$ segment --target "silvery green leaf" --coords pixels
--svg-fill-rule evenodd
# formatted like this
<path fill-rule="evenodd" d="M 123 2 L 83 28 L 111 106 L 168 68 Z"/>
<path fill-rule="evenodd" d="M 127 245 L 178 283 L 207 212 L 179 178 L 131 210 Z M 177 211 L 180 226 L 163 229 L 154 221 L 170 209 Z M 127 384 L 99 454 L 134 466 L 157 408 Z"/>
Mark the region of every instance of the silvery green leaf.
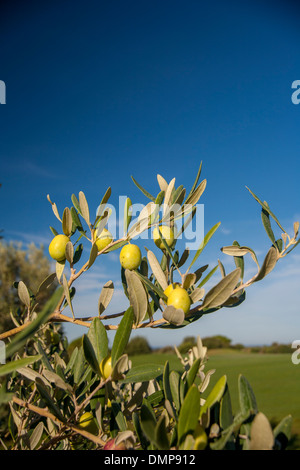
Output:
<path fill-rule="evenodd" d="M 184 320 L 185 316 L 184 311 L 181 309 L 176 309 L 174 306 L 170 305 L 164 309 L 163 314 L 163 318 L 169 322 L 171 324 L 178 326 L 182 324 Z"/>
<path fill-rule="evenodd" d="M 200 288 L 196 287 L 190 294 L 189 296 L 190 296 L 192 303 L 195 303 L 199 301 L 204 298 L 205 292 L 204 288 Z"/>
<path fill-rule="evenodd" d="M 54 214 L 60 222 L 62 222 L 61 218 L 60 218 L 56 204 L 51 201 L 49 194 L 48 193 L 47 198 L 50 203 L 52 207 L 53 212 Z"/>
<path fill-rule="evenodd" d="M 125 374 L 129 369 L 129 361 L 128 356 L 127 354 L 123 354 L 123 355 L 119 357 L 114 366 L 112 372 L 111 376 L 113 381 L 121 380 L 125 378 Z"/>
<path fill-rule="evenodd" d="M 192 266 L 196 261 L 206 246 L 209 241 L 220 225 L 220 222 L 219 222 L 212 227 L 205 236 L 198 249 L 195 254 L 193 259 L 189 266 L 188 271 L 189 271 Z"/>
<path fill-rule="evenodd" d="M 36 296 L 37 296 L 42 292 L 47 290 L 53 283 L 56 277 L 56 273 L 52 273 L 44 279 L 40 285 L 37 291 Z"/>
<path fill-rule="evenodd" d="M 182 287 L 186 290 L 193 286 L 196 280 L 196 274 L 194 273 L 189 273 L 184 276 L 184 279 Z"/>
<path fill-rule="evenodd" d="M 74 252 L 74 248 L 72 243 L 70 240 L 66 245 L 65 252 L 66 259 L 71 265 L 73 262 Z"/>
<path fill-rule="evenodd" d="M 93 243 L 90 253 L 89 257 L 88 266 L 87 270 L 88 269 L 92 266 L 96 259 L 98 255 L 98 248 L 96 244 L 97 243 Z"/>
<path fill-rule="evenodd" d="M 163 290 L 164 290 L 168 287 L 168 283 L 167 282 L 166 277 L 160 265 L 160 264 L 155 255 L 152 251 L 148 250 L 147 252 L 147 256 L 149 264 L 156 279 L 160 285 Z"/>
<path fill-rule="evenodd" d="M 98 309 L 99 315 L 101 315 L 107 307 L 109 304 L 112 298 L 114 291 L 114 285 L 112 281 L 110 280 L 111 281 L 106 282 L 101 291 L 98 303 Z"/>
<path fill-rule="evenodd" d="M 166 180 L 160 175 L 158 173 L 157 178 L 157 180 L 160 188 L 162 192 L 163 190 L 165 193 L 168 187 L 168 184 Z"/>
<path fill-rule="evenodd" d="M 145 317 L 147 313 L 148 305 L 148 300 L 147 295 L 142 282 L 134 271 L 131 271 L 127 269 L 125 271 L 125 277 L 126 277 L 128 293 L 131 306 L 132 306 L 135 317 L 135 323 L 138 324 L 142 322 Z"/>
<path fill-rule="evenodd" d="M 72 387 L 67 383 L 57 374 L 56 373 L 49 370 L 45 370 L 44 369 L 43 374 L 49 382 L 54 383 L 57 387 L 62 389 L 68 392 L 72 392 Z"/>
<path fill-rule="evenodd" d="M 268 204 L 266 202 L 262 202 L 248 187 L 246 187 L 248 190 L 256 200 L 263 208 L 274 220 L 283 232 L 287 232 L 285 230 L 280 223 L 277 218 L 270 209 Z"/>
<path fill-rule="evenodd" d="M 89 209 L 85 194 L 81 191 L 79 193 L 79 201 L 80 209 L 82 216 L 88 225 L 90 225 L 90 218 Z"/>
<path fill-rule="evenodd" d="M 272 246 L 269 250 L 265 258 L 262 266 L 256 277 L 253 282 L 256 282 L 261 280 L 273 270 L 277 262 L 278 258 L 277 249 Z"/>
<path fill-rule="evenodd" d="M 68 304 L 70 308 L 72 314 L 74 319 L 74 313 L 72 304 L 71 299 L 68 283 L 67 279 L 65 274 L 63 274 L 63 283 L 64 293 Z"/>
<path fill-rule="evenodd" d="M 132 179 L 134 183 L 141 191 L 145 196 L 154 202 L 155 202 L 155 198 L 147 191 L 135 180 L 133 176 L 131 176 Z"/>
<path fill-rule="evenodd" d="M 30 450 L 34 450 L 36 448 L 42 437 L 42 435 L 44 431 L 44 425 L 42 421 L 40 421 L 34 429 L 30 437 L 29 443 L 30 449 Z"/>
<path fill-rule="evenodd" d="M 241 271 L 239 267 L 233 271 L 227 275 L 207 293 L 204 299 L 202 307 L 206 309 L 208 308 L 212 308 L 221 306 L 231 295 L 237 284 L 240 278 Z"/>
<path fill-rule="evenodd" d="M 61 277 L 63 273 L 65 266 L 65 259 L 63 262 L 59 262 L 57 261 L 55 266 L 56 268 L 56 276 L 59 283 L 61 278 Z"/>
<path fill-rule="evenodd" d="M 272 450 L 274 443 L 274 438 L 272 428 L 266 416 L 262 412 L 258 412 L 253 421 L 251 426 L 250 445 L 250 450 Z"/>
<path fill-rule="evenodd" d="M 203 180 L 193 192 L 193 193 L 188 196 L 184 204 L 185 205 L 192 205 L 192 206 L 196 205 L 206 188 L 207 180 Z"/>
<path fill-rule="evenodd" d="M 72 231 L 73 221 L 70 209 L 67 207 L 66 207 L 63 212 L 62 222 L 62 226 L 64 234 L 69 237 L 70 236 Z"/>
<path fill-rule="evenodd" d="M 30 306 L 30 296 L 27 288 L 24 282 L 22 281 L 21 280 L 18 284 L 18 295 L 21 301 L 29 308 Z"/>

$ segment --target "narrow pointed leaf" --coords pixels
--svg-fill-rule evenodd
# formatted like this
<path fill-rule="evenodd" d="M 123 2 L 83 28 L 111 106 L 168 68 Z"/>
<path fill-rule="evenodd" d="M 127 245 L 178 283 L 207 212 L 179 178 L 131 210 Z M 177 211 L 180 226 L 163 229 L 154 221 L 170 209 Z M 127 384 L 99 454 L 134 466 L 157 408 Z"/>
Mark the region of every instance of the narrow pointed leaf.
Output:
<path fill-rule="evenodd" d="M 198 423 L 200 408 L 200 393 L 196 385 L 194 383 L 189 389 L 185 397 L 180 410 L 178 422 L 178 439 L 179 445 L 182 444 L 187 434 L 193 434 Z"/>
<path fill-rule="evenodd" d="M 163 314 L 163 318 L 171 324 L 177 326 L 181 325 L 184 321 L 185 317 L 184 311 L 181 309 L 176 309 L 174 306 L 170 305 L 164 309 Z"/>
<path fill-rule="evenodd" d="M 52 207 L 53 212 L 54 214 L 61 223 L 62 221 L 58 212 L 58 210 L 56 204 L 51 201 L 49 194 L 48 193 L 47 198 L 50 203 Z"/>
<path fill-rule="evenodd" d="M 286 231 L 282 226 L 275 215 L 272 213 L 268 205 L 260 200 L 248 187 L 246 187 L 248 190 L 256 200 L 262 207 L 274 220 L 280 228 L 282 231 L 286 233 Z"/>
<path fill-rule="evenodd" d="M 63 284 L 64 292 L 66 299 L 67 302 L 70 308 L 71 312 L 73 316 L 73 318 L 75 317 L 74 314 L 73 307 L 72 305 L 70 293 L 67 279 L 65 274 L 63 274 Z"/>
<path fill-rule="evenodd" d="M 241 271 L 239 267 L 226 276 L 207 293 L 204 299 L 202 307 L 207 309 L 208 308 L 212 308 L 217 307 L 221 305 L 230 297 L 238 282 L 240 278 Z"/>
<path fill-rule="evenodd" d="M 37 355 L 33 356 L 30 356 L 20 359 L 13 361 L 11 361 L 5 364 L 0 366 L 0 377 L 11 373 L 19 369 L 20 368 L 25 367 L 41 359 L 41 355 Z"/>
<path fill-rule="evenodd" d="M 165 290 L 168 286 L 165 274 L 164 273 L 159 262 L 156 257 L 152 251 L 148 250 L 147 253 L 147 257 L 149 264 L 156 279 L 160 285 L 163 290 Z"/>
<path fill-rule="evenodd" d="M 148 307 L 148 299 L 142 282 L 134 271 L 131 271 L 127 269 L 125 271 L 125 276 L 127 283 L 127 287 L 130 303 L 133 309 L 135 317 L 135 322 L 137 325 L 142 322 L 146 315 Z"/>
<path fill-rule="evenodd" d="M 79 200 L 80 210 L 83 217 L 87 224 L 90 225 L 90 218 L 89 209 L 85 194 L 81 191 L 79 193 Z"/>
<path fill-rule="evenodd" d="M 201 161 L 196 177 L 196 178 L 190 191 L 187 197 L 187 199 L 192 195 L 194 191 L 197 186 L 198 182 L 199 181 L 202 169 L 202 161 Z"/>
<path fill-rule="evenodd" d="M 109 304 L 112 298 L 114 290 L 114 285 L 112 281 L 110 279 L 103 287 L 100 294 L 98 305 L 98 309 L 99 315 L 101 315 L 107 307 Z"/>
<path fill-rule="evenodd" d="M 113 343 L 111 352 L 112 362 L 112 366 L 114 366 L 116 362 L 119 358 L 123 354 L 128 342 L 131 332 L 134 320 L 134 315 L 133 308 L 129 307 L 126 311 L 119 325 L 115 335 Z"/>
<path fill-rule="evenodd" d="M 251 386 L 250 385 L 246 378 L 241 374 L 239 376 L 238 383 L 239 397 L 239 401 L 240 407 L 242 414 L 253 413 L 257 413 L 258 409 L 255 396 Z"/>
<path fill-rule="evenodd" d="M 206 246 L 209 241 L 220 225 L 220 222 L 213 226 L 205 236 L 204 239 L 200 245 L 200 246 L 196 252 L 196 253 L 192 261 L 189 266 L 188 271 L 189 271 L 200 255 Z"/>
<path fill-rule="evenodd" d="M 135 180 L 133 176 L 131 176 L 132 179 L 134 183 L 140 190 L 145 196 L 154 202 L 155 202 L 155 198 L 147 191 Z"/>
<path fill-rule="evenodd" d="M 276 264 L 278 259 L 277 254 L 277 249 L 272 246 L 268 252 L 265 258 L 261 268 L 254 281 L 255 282 L 259 281 L 261 280 L 271 272 L 274 268 Z"/>
<path fill-rule="evenodd" d="M 30 296 L 27 288 L 23 281 L 20 281 L 18 284 L 18 295 L 21 301 L 29 308 L 30 306 Z"/>
<path fill-rule="evenodd" d="M 93 318 L 91 325 L 87 334 L 88 339 L 89 339 L 94 351 L 98 364 L 100 364 L 103 359 L 108 356 L 108 339 L 107 332 L 105 327 L 99 318 Z"/>
<path fill-rule="evenodd" d="M 73 221 L 70 209 L 67 207 L 66 207 L 63 212 L 62 222 L 62 226 L 64 234 L 69 237 L 71 235 L 72 229 Z"/>

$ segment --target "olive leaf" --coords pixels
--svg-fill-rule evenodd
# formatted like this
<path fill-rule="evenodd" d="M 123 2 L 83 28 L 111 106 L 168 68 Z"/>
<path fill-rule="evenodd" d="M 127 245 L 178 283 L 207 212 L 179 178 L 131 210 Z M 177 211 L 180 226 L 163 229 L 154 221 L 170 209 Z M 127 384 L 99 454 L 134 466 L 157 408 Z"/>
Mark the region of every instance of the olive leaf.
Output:
<path fill-rule="evenodd" d="M 142 322 L 145 317 L 147 313 L 148 305 L 148 300 L 147 295 L 142 282 L 134 271 L 127 270 L 126 268 L 125 273 L 130 304 L 132 306 L 135 317 L 135 323 L 138 324 Z"/>
<path fill-rule="evenodd" d="M 196 274 L 194 273 L 189 273 L 184 276 L 184 279 L 182 287 L 186 290 L 193 286 L 196 281 Z"/>
<path fill-rule="evenodd" d="M 47 199 L 50 203 L 52 207 L 52 209 L 54 214 L 61 223 L 62 221 L 59 215 L 57 207 L 55 203 L 51 201 L 49 194 L 47 195 Z"/>
<path fill-rule="evenodd" d="M 102 199 L 100 204 L 97 209 L 96 213 L 96 217 L 95 226 L 96 227 L 103 213 L 106 208 L 106 205 L 111 195 L 111 187 L 109 187 L 106 191 Z"/>
<path fill-rule="evenodd" d="M 101 315 L 107 307 L 109 304 L 112 298 L 114 290 L 114 285 L 112 281 L 110 279 L 103 287 L 101 291 L 98 303 L 98 309 L 99 315 Z"/>
<path fill-rule="evenodd" d="M 98 248 L 95 241 L 95 243 L 93 243 L 90 253 L 88 264 L 87 270 L 88 269 L 92 266 L 96 259 L 98 255 Z"/>
<path fill-rule="evenodd" d="M 274 245 L 276 244 L 276 240 L 271 225 L 269 214 L 264 208 L 262 208 L 261 213 L 261 217 L 263 225 L 267 234 Z M 266 204 L 265 200 L 264 203 Z"/>
<path fill-rule="evenodd" d="M 202 252 L 209 241 L 220 225 L 221 223 L 219 222 L 213 226 L 205 236 L 203 240 L 195 254 L 193 259 L 188 268 L 187 273 L 191 268 L 194 263 L 195 263 L 199 256 Z"/>
<path fill-rule="evenodd" d="M 133 176 L 131 176 L 132 179 L 134 183 L 140 190 L 145 196 L 154 202 L 155 202 L 155 198 L 147 191 L 135 180 Z"/>
<path fill-rule="evenodd" d="M 201 173 L 202 169 L 202 161 L 201 161 L 199 166 L 195 181 L 194 182 L 192 187 L 187 197 L 187 199 L 193 194 L 196 187 L 200 178 Z"/>
<path fill-rule="evenodd" d="M 193 192 L 193 193 L 188 196 L 184 204 L 184 206 L 192 205 L 192 206 L 196 205 L 200 198 L 204 192 L 207 184 L 207 179 L 203 180 Z"/>
<path fill-rule="evenodd" d="M 227 275 L 207 293 L 202 304 L 202 308 L 213 308 L 218 307 L 224 303 L 230 297 L 240 278 L 241 271 L 239 267 Z"/>
<path fill-rule="evenodd" d="M 190 294 L 190 298 L 193 304 L 199 301 L 203 298 L 205 294 L 205 290 L 202 288 L 196 287 Z"/>
<path fill-rule="evenodd" d="M 157 179 L 160 189 L 165 192 L 166 191 L 168 187 L 168 183 L 167 182 L 161 175 L 157 174 Z"/>
<path fill-rule="evenodd" d="M 37 292 L 36 291 L 36 296 L 37 296 L 42 292 L 46 291 L 53 283 L 56 277 L 56 273 L 52 273 L 44 279 L 39 286 Z"/>
<path fill-rule="evenodd" d="M 30 306 L 30 297 L 29 292 L 24 282 L 22 281 L 21 280 L 18 284 L 18 295 L 20 299 L 26 306 L 28 309 Z"/>
<path fill-rule="evenodd" d="M 79 201 L 80 211 L 82 215 L 82 216 L 88 225 L 90 225 L 90 218 L 89 209 L 85 194 L 81 191 L 79 193 Z"/>
<path fill-rule="evenodd" d="M 72 304 L 71 299 L 68 283 L 67 279 L 65 274 L 63 274 L 63 283 L 64 293 L 68 304 L 70 308 L 71 312 L 73 316 L 73 318 L 75 318 Z"/>
<path fill-rule="evenodd" d="M 169 205 L 170 205 L 171 198 L 174 188 L 175 182 L 175 178 L 173 178 L 170 183 L 169 183 L 167 188 L 165 191 L 164 206 L 163 215 L 165 216 L 167 210 Z"/>
<path fill-rule="evenodd" d="M 166 277 L 162 269 L 160 264 L 155 255 L 152 251 L 148 250 L 147 253 L 147 257 L 149 264 L 156 279 L 160 285 L 163 290 L 165 290 L 168 286 L 167 282 Z"/>
<path fill-rule="evenodd" d="M 123 228 L 124 232 L 124 236 L 126 236 L 127 232 L 131 219 L 131 209 L 132 203 L 129 197 L 127 197 L 125 202 L 124 211 L 124 221 L 123 223 L 124 227 Z"/>
<path fill-rule="evenodd" d="M 282 227 L 282 226 L 275 215 L 273 213 L 270 209 L 268 204 L 266 202 L 262 202 L 248 187 L 246 187 L 255 199 L 262 207 L 274 220 L 282 231 L 285 232 L 287 231 Z"/>
<path fill-rule="evenodd" d="M 71 212 L 69 208 L 67 207 L 66 207 L 63 212 L 62 223 L 62 228 L 65 235 L 69 237 L 71 235 L 72 231 L 73 221 Z"/>
<path fill-rule="evenodd" d="M 164 309 L 163 314 L 163 318 L 169 322 L 171 324 L 178 326 L 182 324 L 185 318 L 184 310 L 180 309 L 176 309 L 174 306 L 170 305 Z"/>
<path fill-rule="evenodd" d="M 71 241 L 69 241 L 66 245 L 65 251 L 65 255 L 68 262 L 71 264 L 73 263 L 74 253 L 74 249 L 73 245 Z"/>
<path fill-rule="evenodd" d="M 238 257 L 244 256 L 248 253 L 250 254 L 253 260 L 254 260 L 258 267 L 259 270 L 260 268 L 255 252 L 250 248 L 245 246 L 241 246 L 234 244 L 236 245 L 222 247 L 221 250 L 223 253 L 232 256 Z"/>
<path fill-rule="evenodd" d="M 255 417 L 251 425 L 250 444 L 250 450 L 272 450 L 274 443 L 274 437 L 273 433 L 272 428 L 266 416 L 260 411 Z"/>
<path fill-rule="evenodd" d="M 276 248 L 273 245 L 269 250 L 265 258 L 261 268 L 253 282 L 256 282 L 261 280 L 273 270 L 277 262 L 278 257 Z"/>

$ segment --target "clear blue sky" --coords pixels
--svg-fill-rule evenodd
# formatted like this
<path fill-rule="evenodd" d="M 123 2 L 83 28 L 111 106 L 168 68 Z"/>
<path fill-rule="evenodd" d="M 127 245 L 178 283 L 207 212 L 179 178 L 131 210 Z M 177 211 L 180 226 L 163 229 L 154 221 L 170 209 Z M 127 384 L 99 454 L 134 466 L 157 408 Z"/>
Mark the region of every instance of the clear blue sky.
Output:
<path fill-rule="evenodd" d="M 203 256 L 203 264 L 210 262 L 212 266 L 221 258 L 229 272 L 233 265 L 230 259 L 220 252 L 220 247 L 236 240 L 255 249 L 261 262 L 270 244 L 261 224 L 259 206 L 246 189 L 245 185 L 269 203 L 281 222 L 292 234 L 292 223 L 300 218 L 299 198 L 300 150 L 300 107 L 291 103 L 292 81 L 300 79 L 299 12 L 295 2 L 218 0 L 214 2 L 192 1 L 91 1 L 3 2 L 0 11 L 0 80 L 5 81 L 7 90 L 6 105 L 0 105 L 1 205 L 1 226 L 6 240 L 45 243 L 45 254 L 52 236 L 48 225 L 60 228 L 45 196 L 49 195 L 61 211 L 71 204 L 70 194 L 84 191 L 94 213 L 108 185 L 112 187 L 111 203 L 118 205 L 118 195 L 128 195 L 135 202 L 147 202 L 131 181 L 131 174 L 152 193 L 158 193 L 156 176 L 159 172 L 169 181 L 176 176 L 176 185 L 191 186 L 201 159 L 203 163 L 203 176 L 209 181 L 202 201 L 205 205 L 205 231 L 220 220 L 222 225 Z M 251 287 L 247 302 L 237 309 L 224 309 L 195 323 L 191 328 L 175 331 L 158 330 L 147 332 L 151 345 L 176 344 L 186 335 L 226 334 L 235 342 L 250 344 L 269 343 L 273 341 L 291 342 L 300 335 L 299 288 L 299 249 L 290 258 L 286 258 L 264 283 Z M 93 275 L 83 282 L 75 306 L 78 317 L 96 312 L 98 295 L 106 280 L 113 279 L 117 288 L 110 312 L 123 304 L 117 255 L 98 262 Z M 86 330 L 65 327 L 70 340 Z"/>

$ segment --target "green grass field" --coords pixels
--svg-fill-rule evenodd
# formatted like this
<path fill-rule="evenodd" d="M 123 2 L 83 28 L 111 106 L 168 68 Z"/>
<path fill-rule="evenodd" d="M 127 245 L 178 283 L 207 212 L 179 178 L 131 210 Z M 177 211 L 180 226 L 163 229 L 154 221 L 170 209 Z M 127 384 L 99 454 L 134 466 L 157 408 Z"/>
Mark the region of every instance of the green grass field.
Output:
<path fill-rule="evenodd" d="M 238 406 L 238 378 L 239 374 L 244 375 L 252 387 L 255 394 L 259 410 L 263 412 L 274 424 L 287 415 L 291 414 L 293 418 L 293 432 L 294 436 L 292 448 L 300 449 L 300 365 L 294 365 L 291 360 L 291 355 L 287 354 L 251 354 L 222 350 L 209 351 L 209 358 L 205 370 L 216 369 L 215 373 L 212 375 L 210 384 L 205 394 L 209 392 L 218 379 L 224 374 L 227 376 L 232 402 L 233 410 L 237 412 Z M 134 366 L 147 362 L 163 364 L 168 360 L 172 369 L 182 370 L 180 362 L 175 354 L 155 354 L 136 356 L 131 357 Z"/>

